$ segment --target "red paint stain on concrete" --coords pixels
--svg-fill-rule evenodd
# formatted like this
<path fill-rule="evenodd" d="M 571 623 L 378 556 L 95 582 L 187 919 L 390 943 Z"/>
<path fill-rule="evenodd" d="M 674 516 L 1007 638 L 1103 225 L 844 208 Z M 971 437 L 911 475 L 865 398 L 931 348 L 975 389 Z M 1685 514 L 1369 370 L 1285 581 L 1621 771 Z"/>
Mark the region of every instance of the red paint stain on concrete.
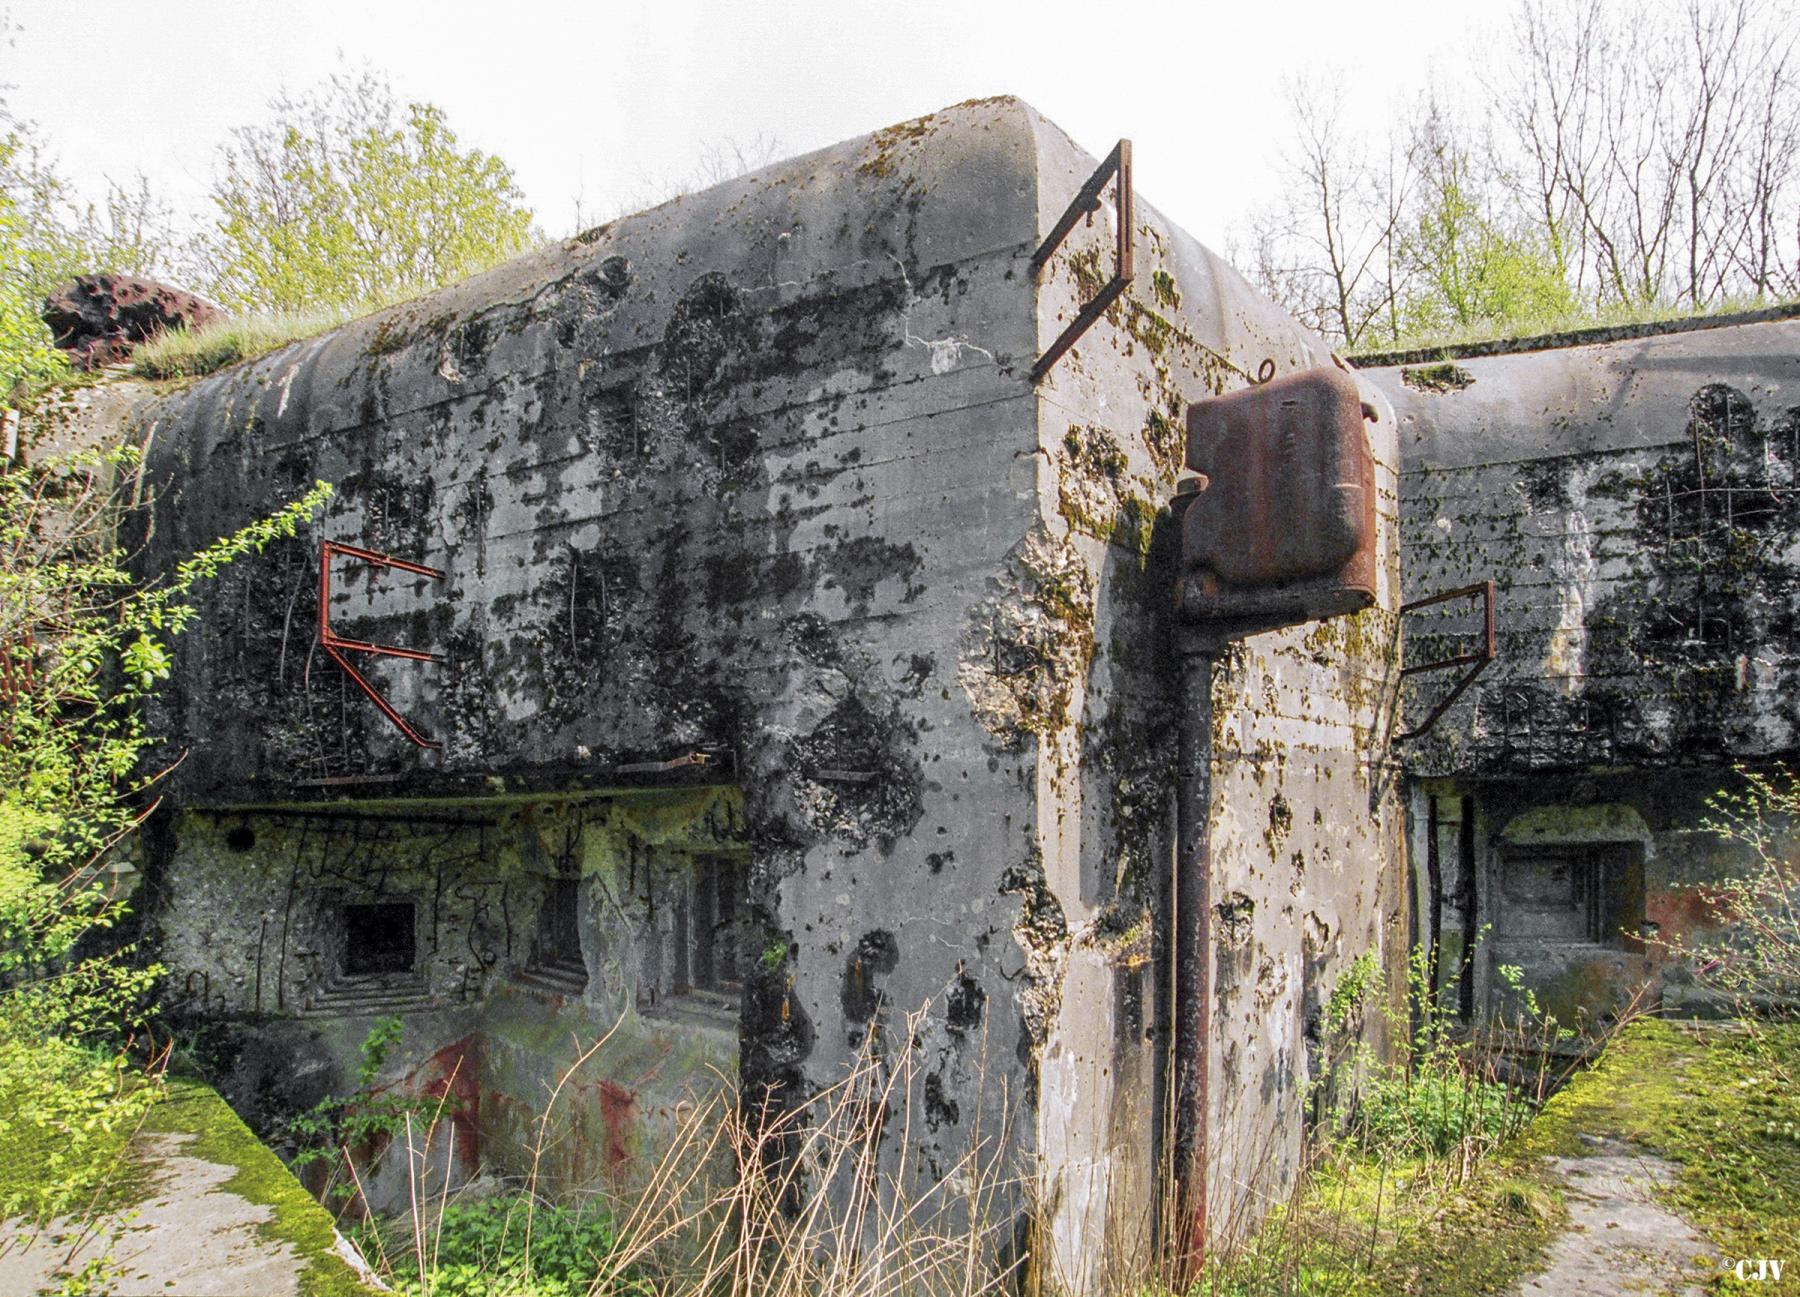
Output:
<path fill-rule="evenodd" d="M 611 1081 L 602 1079 L 595 1084 L 602 1118 L 606 1131 L 605 1158 L 609 1165 L 616 1165 L 630 1160 L 631 1155 L 629 1142 L 637 1121 L 637 1093 Z"/>

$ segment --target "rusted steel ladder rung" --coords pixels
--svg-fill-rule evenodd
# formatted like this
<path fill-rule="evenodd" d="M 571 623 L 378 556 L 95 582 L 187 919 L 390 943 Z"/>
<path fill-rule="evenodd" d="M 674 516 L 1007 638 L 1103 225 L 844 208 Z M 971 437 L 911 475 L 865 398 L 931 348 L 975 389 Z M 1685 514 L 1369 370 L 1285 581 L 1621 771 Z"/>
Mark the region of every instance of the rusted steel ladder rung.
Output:
<path fill-rule="evenodd" d="M 441 570 L 394 557 L 387 554 L 333 541 L 327 541 L 323 544 L 335 555 L 358 559 L 373 566 L 399 570 L 436 579 L 442 579 L 446 574 Z"/>
<path fill-rule="evenodd" d="M 333 541 L 324 541 L 321 553 L 318 622 L 319 644 L 388 720 L 410 741 L 421 748 L 437 748 L 442 744 L 428 738 L 412 725 L 356 667 L 346 655 L 349 651 L 422 662 L 443 661 L 443 655 L 432 651 L 351 639 L 337 635 L 330 625 L 331 570 L 333 560 L 338 557 L 351 558 L 381 569 L 391 569 L 441 581 L 447 575 L 441 570 L 368 549 Z"/>
<path fill-rule="evenodd" d="M 321 641 L 328 647 L 350 651 L 363 652 L 417 661 L 443 661 L 443 655 L 437 652 L 347 639 L 333 633 L 330 638 Z"/>
<path fill-rule="evenodd" d="M 1085 304 L 1062 333 L 1036 361 L 1030 375 L 1034 384 L 1086 331 L 1121 296 L 1133 279 L 1134 243 L 1134 219 L 1132 181 L 1132 148 L 1130 140 L 1122 138 L 1080 190 L 1031 258 L 1031 270 L 1035 280 L 1079 220 L 1095 209 L 1108 182 L 1116 177 L 1117 222 L 1114 273 L 1107 283 Z"/>
<path fill-rule="evenodd" d="M 1430 606 L 1479 595 L 1483 602 L 1483 647 L 1475 652 L 1441 660 L 1402 667 L 1401 676 L 1465 666 L 1472 667 L 1434 707 L 1418 726 L 1397 736 L 1395 741 L 1404 742 L 1418 737 L 1429 731 L 1495 658 L 1497 651 L 1497 625 L 1494 581 L 1490 579 L 1454 589 L 1440 592 L 1402 605 L 1398 613 L 1402 616 Z"/>

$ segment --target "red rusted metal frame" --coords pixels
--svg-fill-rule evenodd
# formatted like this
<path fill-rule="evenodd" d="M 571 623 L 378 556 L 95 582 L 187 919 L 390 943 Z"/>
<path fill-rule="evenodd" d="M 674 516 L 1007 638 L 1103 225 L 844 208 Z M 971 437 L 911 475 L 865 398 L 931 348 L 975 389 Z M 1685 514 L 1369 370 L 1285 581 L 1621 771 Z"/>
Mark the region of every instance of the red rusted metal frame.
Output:
<path fill-rule="evenodd" d="M 415 661 L 442 661 L 442 655 L 431 651 L 351 639 L 337 635 L 331 628 L 329 617 L 332 561 L 337 557 L 356 559 L 378 569 L 391 569 L 441 581 L 447 575 L 443 571 L 374 551 L 333 541 L 324 541 L 321 552 L 318 633 L 319 643 L 325 651 L 409 741 L 423 748 L 436 748 L 442 745 L 426 737 L 412 725 L 356 667 L 345 654 L 351 651 Z"/>
<path fill-rule="evenodd" d="M 1036 382 L 1127 289 L 1133 278 L 1134 242 L 1134 221 L 1132 183 L 1132 147 L 1129 139 L 1121 139 L 1080 191 L 1032 257 L 1031 268 L 1034 280 L 1079 220 L 1098 207 L 1099 199 L 1109 180 L 1116 178 L 1117 234 L 1114 275 L 1080 311 L 1063 332 L 1038 359 L 1031 370 L 1031 382 Z"/>
<path fill-rule="evenodd" d="M 1396 741 L 1406 741 L 1419 737 L 1431 729 L 1496 656 L 1497 640 L 1495 601 L 1495 584 L 1492 579 L 1439 593 L 1402 605 L 1400 612 L 1402 616 L 1426 607 L 1457 599 L 1480 595 L 1483 601 L 1484 639 L 1481 650 L 1447 659 L 1404 667 L 1401 676 L 1462 666 L 1472 666 L 1417 727 L 1398 736 Z"/>

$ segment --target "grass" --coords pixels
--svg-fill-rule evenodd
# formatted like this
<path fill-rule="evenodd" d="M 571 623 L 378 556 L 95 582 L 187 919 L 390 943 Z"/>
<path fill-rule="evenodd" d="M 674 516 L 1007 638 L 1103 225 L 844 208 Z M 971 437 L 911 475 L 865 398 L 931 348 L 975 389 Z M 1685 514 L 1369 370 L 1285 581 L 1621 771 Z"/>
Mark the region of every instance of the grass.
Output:
<path fill-rule="evenodd" d="M 787 1110 L 743 1102 L 728 1083 L 678 1106 L 677 1122 L 661 1152 L 581 1183 L 559 1185 L 560 1209 L 548 1200 L 552 1188 L 540 1179 L 544 1154 L 566 1137 L 569 1110 L 583 1101 L 580 1077 L 609 1037 L 599 1037 L 562 1073 L 537 1118 L 528 1165 L 507 1180 L 504 1199 L 465 1204 L 397 1137 L 379 1157 L 402 1157 L 411 1181 L 407 1210 L 360 1227 L 379 1272 L 396 1290 L 445 1297 L 568 1297 L 571 1291 L 623 1297 L 710 1297 L 730 1293 L 775 1297 L 988 1297 L 1008 1290 L 1020 1271 L 1001 1259 L 1024 1185 L 1003 1172 L 1012 1135 L 972 1114 L 966 1148 L 942 1162 L 888 1155 L 925 1121 L 926 1059 L 910 1043 L 920 1030 L 921 1014 L 874 1026 L 840 1078 Z M 367 1158 L 350 1150 L 340 1161 L 357 1192 L 344 1206 L 347 1220 L 366 1213 Z M 407 1128 L 429 1148 L 431 1130 Z"/>
<path fill-rule="evenodd" d="M 320 307 L 302 311 L 228 317 L 192 333 L 184 329 L 166 331 L 133 351 L 131 372 L 157 381 L 201 377 L 236 363 L 270 353 L 294 342 L 314 337 L 367 312 L 370 308 Z"/>
<path fill-rule="evenodd" d="M 1727 1258 L 1787 1256 L 1800 1224 L 1800 1024 L 1680 1024 L 1642 1018 L 1617 1035 L 1594 1065 L 1572 1079 L 1519 1134 L 1472 1163 L 1457 1153 L 1375 1153 L 1348 1139 L 1316 1160 L 1301 1189 L 1230 1256 L 1219 1258 L 1189 1297 L 1370 1297 L 1402 1292 L 1419 1297 L 1497 1297 L 1541 1270 L 1566 1216 L 1550 1157 L 1584 1157 L 1594 1136 L 1625 1141 L 1677 1167 L 1665 1199 Z M 878 1167 L 864 1123 L 875 1110 L 906 1120 L 916 1079 L 902 1062 L 893 1075 L 862 1068 L 818 1099 L 811 1126 L 745 1127 L 728 1095 L 696 1113 L 670 1153 L 635 1192 L 604 1206 L 596 1200 L 565 1230 L 557 1209 L 541 1204 L 534 1233 L 528 1195 L 481 1207 L 439 1206 L 452 1222 L 471 1216 L 469 1256 L 454 1253 L 458 1229 L 422 1222 L 431 1286 L 455 1293 L 578 1291 L 595 1281 L 606 1291 L 703 1292 L 743 1284 L 782 1294 L 937 1292 L 962 1297 L 996 1291 L 1004 1280 L 983 1260 L 998 1234 L 987 1209 L 999 1185 L 976 1171 L 979 1189 L 958 1206 Z M 173 1079 L 143 1129 L 191 1136 L 182 1153 L 235 1168 L 224 1189 L 275 1209 L 263 1232 L 291 1244 L 307 1264 L 300 1291 L 320 1297 L 355 1297 L 367 1291 L 336 1253 L 330 1217 L 208 1087 Z M 739 1176 L 772 1141 L 802 1140 L 811 1191 L 794 1198 L 798 1183 Z M 522 1228 L 521 1239 L 535 1237 L 540 1264 L 523 1268 L 505 1239 Z M 412 1244 L 401 1238 L 390 1274 L 402 1287 L 425 1288 L 406 1270 Z M 871 1281 L 869 1256 L 845 1240 L 871 1241 L 891 1279 Z M 1746 1292 L 1726 1266 L 1712 1280 L 1717 1293 Z M 878 1182 L 884 1187 L 867 1200 L 848 1186 Z M 570 1253 L 546 1271 L 557 1249 Z"/>
<path fill-rule="evenodd" d="M 1540 1268 L 1564 1213 L 1555 1196 L 1536 1179 L 1495 1158 L 1462 1175 L 1443 1163 L 1361 1156 L 1345 1151 L 1331 1153 L 1315 1165 L 1294 1201 L 1276 1210 L 1245 1246 L 1216 1263 L 1198 1291 L 1206 1297 L 1298 1297 L 1329 1293 L 1341 1297 L 1386 1297 L 1397 1292 L 1423 1297 L 1474 1297 L 1505 1292 Z"/>
<path fill-rule="evenodd" d="M 228 317 L 198 331 L 170 330 L 135 349 L 131 359 L 132 373 L 154 380 L 179 380 L 200 377 L 309 338 L 404 299 L 353 306 L 320 306 L 301 310 Z M 1751 311 L 1800 306 L 1800 298 L 1778 300 L 1732 299 L 1704 307 L 1684 307 L 1663 303 L 1617 304 L 1531 319 L 1478 323 L 1427 333 L 1409 334 L 1389 342 L 1358 348 L 1346 353 L 1354 360 L 1366 363 L 1373 359 L 1422 352 L 1450 352 L 1491 343 L 1637 325 L 1722 316 Z"/>
<path fill-rule="evenodd" d="M 1641 1018 L 1625 1029 L 1524 1128 L 1497 1148 L 1470 1140 L 1437 1155 L 1410 1138 L 1403 1155 L 1346 1139 L 1317 1158 L 1301 1188 L 1231 1255 L 1219 1258 L 1189 1297 L 1386 1297 L 1498 1297 L 1540 1271 L 1567 1216 L 1551 1158 L 1587 1156 L 1592 1136 L 1621 1140 L 1673 1163 L 1677 1177 L 1659 1192 L 1727 1258 L 1785 1257 L 1800 1231 L 1800 1024 L 1681 1024 Z M 1005 1221 L 992 1208 L 1008 1196 L 979 1153 L 949 1178 L 967 1185 L 946 1200 L 942 1181 L 882 1165 L 866 1122 L 876 1113 L 907 1127 L 920 1081 L 903 1054 L 880 1068 L 867 1058 L 843 1082 L 816 1096 L 810 1114 L 748 1124 L 728 1092 L 695 1109 L 664 1159 L 618 1199 L 588 1201 L 578 1217 L 532 1199 L 536 1170 L 520 1196 L 476 1207 L 442 1203 L 420 1220 L 390 1222 L 389 1274 L 403 1288 L 473 1295 L 578 1291 L 701 1293 L 724 1288 L 796 1297 L 852 1292 L 874 1297 L 925 1292 L 971 1297 L 997 1291 L 1009 1280 L 989 1259 Z M 292 1245 L 308 1264 L 300 1291 L 320 1297 L 353 1297 L 367 1291 L 337 1255 L 330 1217 L 208 1087 L 173 1079 L 143 1129 L 192 1136 L 182 1152 L 235 1168 L 224 1189 L 276 1209 L 263 1231 Z M 790 1148 L 793 1170 L 744 1176 L 776 1147 Z M 1756 1291 L 1733 1280 L 1727 1263 L 1712 1279 L 1717 1294 Z M 541 1121 L 540 1144 L 556 1139 L 554 1093 Z M 420 1254 L 422 1275 L 408 1273 L 415 1244 Z M 537 1263 L 520 1260 L 517 1244 L 536 1250 Z M 1167 1297 L 1152 1283 L 1135 1288 L 1146 1297 Z"/>
<path fill-rule="evenodd" d="M 1464 1175 L 1446 1163 L 1359 1155 L 1352 1147 L 1326 1151 L 1292 1201 L 1277 1211 L 1235 1254 L 1217 1263 L 1200 1291 L 1207 1297 L 1268 1297 L 1282 1293 L 1368 1297 L 1403 1292 L 1419 1297 L 1493 1297 L 1540 1270 L 1565 1217 L 1560 1185 L 1545 1159 L 1591 1154 L 1584 1136 L 1620 1139 L 1674 1163 L 1678 1175 L 1665 1192 L 1666 1204 L 1706 1236 L 1727 1263 L 1711 1281 L 1718 1294 L 1770 1290 L 1734 1280 L 1728 1265 L 1733 1258 L 1792 1257 L 1800 1225 L 1800 1024 L 1675 1024 L 1642 1018 L 1621 1032 L 1592 1067 L 1574 1077 L 1520 1133 Z"/>

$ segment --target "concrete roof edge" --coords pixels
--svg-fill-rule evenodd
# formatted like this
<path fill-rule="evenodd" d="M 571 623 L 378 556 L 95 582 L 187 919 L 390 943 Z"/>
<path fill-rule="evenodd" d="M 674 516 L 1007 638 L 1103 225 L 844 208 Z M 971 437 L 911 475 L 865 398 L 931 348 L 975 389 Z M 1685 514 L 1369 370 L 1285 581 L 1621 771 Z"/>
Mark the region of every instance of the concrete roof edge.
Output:
<path fill-rule="evenodd" d="M 488 304 L 525 300 L 594 255 L 593 247 L 613 233 L 641 223 L 668 209 L 684 208 L 700 210 L 723 203 L 731 193 L 765 188 L 816 167 L 823 158 L 853 159 L 885 138 L 904 137 L 908 128 L 948 117 L 973 118 L 982 113 L 1034 146 L 1027 152 L 1035 164 L 1046 135 L 1068 140 L 1067 134 L 1023 99 L 1011 94 L 971 99 L 853 136 L 629 213 L 577 233 L 553 239 L 487 269 L 335 325 L 315 335 L 239 361 L 171 390 L 143 392 L 134 405 L 137 413 L 148 414 L 208 389 L 222 389 L 259 365 L 271 367 L 299 347 L 309 358 L 346 339 L 377 334 L 392 321 L 422 318 L 433 313 L 459 315 Z"/>
<path fill-rule="evenodd" d="M 1621 325 L 1603 326 L 1525 337 L 1496 339 L 1450 346 L 1422 348 L 1346 357 L 1351 366 L 1359 371 L 1431 364 L 1447 361 L 1577 348 L 1645 338 L 1763 323 L 1776 323 L 1800 317 L 1800 300 L 1752 311 L 1715 315 L 1686 317 Z"/>

